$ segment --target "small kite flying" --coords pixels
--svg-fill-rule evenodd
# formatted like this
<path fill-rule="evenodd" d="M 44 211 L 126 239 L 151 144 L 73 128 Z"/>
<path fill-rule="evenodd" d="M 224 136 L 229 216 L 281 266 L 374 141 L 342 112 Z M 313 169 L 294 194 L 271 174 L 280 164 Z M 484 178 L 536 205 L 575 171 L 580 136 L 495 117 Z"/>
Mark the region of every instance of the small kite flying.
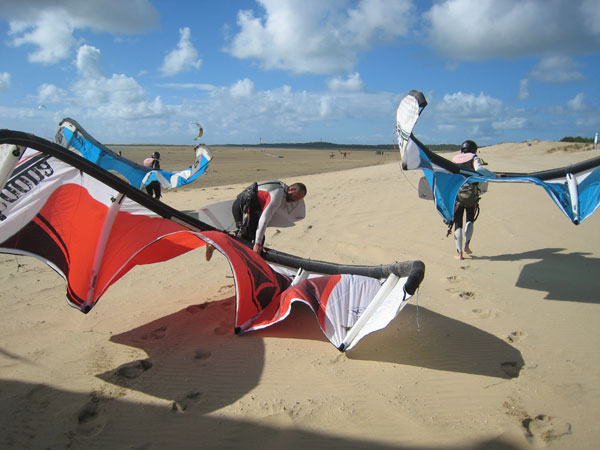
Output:
<path fill-rule="evenodd" d="M 200 123 L 196 122 L 191 122 L 191 124 L 197 125 L 198 129 L 198 134 L 196 138 L 193 139 L 196 140 L 200 139 L 203 135 L 203 127 Z"/>

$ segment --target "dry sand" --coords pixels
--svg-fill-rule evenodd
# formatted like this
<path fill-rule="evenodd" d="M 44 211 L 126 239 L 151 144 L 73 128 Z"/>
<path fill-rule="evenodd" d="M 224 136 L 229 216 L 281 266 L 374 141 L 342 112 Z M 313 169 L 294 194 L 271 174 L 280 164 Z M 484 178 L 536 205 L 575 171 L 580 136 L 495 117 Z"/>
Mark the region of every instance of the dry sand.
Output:
<path fill-rule="evenodd" d="M 526 184 L 492 185 L 484 197 L 472 244 L 474 256 L 463 261 L 454 260 L 454 245 L 432 203 L 416 196 L 419 172 L 401 172 L 397 155 L 352 152 L 346 162 L 315 151 L 289 151 L 281 159 L 246 151 L 253 158 L 233 157 L 223 148 L 195 188 L 166 192 L 164 202 L 189 212 L 209 203 L 233 198 L 249 181 L 280 178 L 287 182 L 302 181 L 308 185 L 307 218 L 295 227 L 267 232 L 267 245 L 285 252 L 341 263 L 372 264 L 419 259 L 426 263 L 426 276 L 417 296 L 386 329 L 366 337 L 352 351 L 341 355 L 323 336 L 310 309 L 298 304 L 289 318 L 274 327 L 240 336 L 233 335 L 234 286 L 227 260 L 217 252 L 210 263 L 205 261 L 202 249 L 165 263 L 135 268 L 108 291 L 92 312 L 85 316 L 64 304 L 65 283 L 51 269 L 31 258 L 0 256 L 2 327 L 0 332 L 1 402 L 0 448 L 64 449 L 305 448 L 497 449 L 595 449 L 599 447 L 600 299 L 600 213 L 578 226 L 571 225 L 541 188 Z M 492 170 L 527 171 L 562 166 L 596 156 L 593 151 L 548 151 L 564 145 L 544 141 L 486 147 L 480 152 Z M 356 158 L 365 159 L 343 171 L 322 173 L 334 164 L 348 164 Z M 162 167 L 174 162 L 165 151 Z M 292 154 L 303 156 L 292 163 Z"/>

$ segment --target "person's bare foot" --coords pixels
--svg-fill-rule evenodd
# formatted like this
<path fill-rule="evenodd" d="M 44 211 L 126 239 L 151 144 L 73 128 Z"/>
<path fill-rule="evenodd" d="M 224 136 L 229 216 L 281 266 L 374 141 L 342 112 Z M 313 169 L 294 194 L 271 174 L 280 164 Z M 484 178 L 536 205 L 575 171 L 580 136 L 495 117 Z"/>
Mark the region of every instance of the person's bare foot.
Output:
<path fill-rule="evenodd" d="M 464 252 L 469 255 L 473 254 L 472 253 L 472 251 L 468 245 L 466 245 L 464 249 Z"/>
<path fill-rule="evenodd" d="M 206 251 L 206 260 L 209 261 L 211 260 L 215 247 L 209 244 L 207 244 Z"/>
<path fill-rule="evenodd" d="M 458 260 L 463 260 L 464 258 L 463 259 L 463 254 L 460 252 L 459 252 L 453 257 Z"/>

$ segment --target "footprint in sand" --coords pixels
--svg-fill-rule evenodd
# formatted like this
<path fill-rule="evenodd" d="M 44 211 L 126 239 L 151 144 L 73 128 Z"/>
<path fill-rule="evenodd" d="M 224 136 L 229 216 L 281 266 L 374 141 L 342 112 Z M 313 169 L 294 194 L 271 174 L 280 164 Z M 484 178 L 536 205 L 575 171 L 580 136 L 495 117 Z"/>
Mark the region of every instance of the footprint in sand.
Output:
<path fill-rule="evenodd" d="M 541 413 L 534 418 L 527 418 L 522 421 L 522 424 L 527 434 L 530 439 L 544 442 L 548 442 L 565 435 L 571 434 L 571 424 L 558 418 L 549 416 Z"/>
<path fill-rule="evenodd" d="M 506 337 L 506 341 L 510 343 L 512 343 L 523 340 L 527 337 L 527 333 L 523 331 L 513 331 Z"/>
<path fill-rule="evenodd" d="M 452 295 L 458 299 L 467 300 L 471 300 L 475 298 L 476 296 L 475 292 L 471 291 L 464 291 L 458 290 L 451 288 L 447 289 L 446 290 L 446 291 L 452 293 Z"/>
<path fill-rule="evenodd" d="M 230 311 L 234 305 L 234 302 L 232 301 L 221 302 L 221 308 L 226 311 Z M 233 285 L 232 286 L 233 288 Z"/>
<path fill-rule="evenodd" d="M 455 283 L 459 281 L 459 278 L 455 275 L 450 275 L 446 276 L 445 280 L 452 283 Z"/>
<path fill-rule="evenodd" d="M 103 413 L 100 404 L 102 400 L 95 395 L 93 395 L 90 401 L 81 408 L 77 417 L 78 422 L 77 429 L 78 434 L 89 437 L 98 435 L 104 428 L 107 422 L 107 420 Z"/>
<path fill-rule="evenodd" d="M 221 321 L 218 327 L 214 328 L 213 333 L 218 336 L 222 336 L 226 335 L 231 334 L 232 330 L 232 326 L 229 322 L 224 320 L 225 321 Z"/>
<path fill-rule="evenodd" d="M 209 351 L 198 349 L 200 350 L 196 350 L 194 354 L 194 359 L 200 360 L 204 360 L 210 358 L 212 355 L 213 354 Z"/>
<path fill-rule="evenodd" d="M 225 327 L 218 327 L 213 330 L 214 334 L 218 336 L 223 336 L 229 334 L 229 329 Z"/>
<path fill-rule="evenodd" d="M 505 374 L 512 378 L 514 378 L 518 377 L 523 366 L 522 363 L 513 361 L 509 361 L 501 364 L 501 367 Z"/>
<path fill-rule="evenodd" d="M 191 305 L 186 308 L 186 311 L 192 314 L 195 314 L 203 310 L 207 307 L 207 304 L 199 304 L 197 305 Z"/>
<path fill-rule="evenodd" d="M 485 319 L 493 318 L 497 317 L 498 313 L 492 310 L 482 309 L 473 309 L 472 311 L 478 318 Z"/>
<path fill-rule="evenodd" d="M 219 288 L 218 292 L 220 293 L 226 290 L 228 290 L 234 287 L 236 285 L 232 284 L 230 285 L 224 285 Z"/>
<path fill-rule="evenodd" d="M 149 333 L 142 336 L 141 338 L 144 340 L 152 339 L 156 339 L 156 340 L 164 338 L 166 334 L 167 328 L 166 326 L 163 326 L 156 329 Z"/>
<path fill-rule="evenodd" d="M 179 413 L 183 413 L 185 411 L 191 406 L 199 401 L 202 395 L 202 392 L 192 392 L 188 394 L 182 399 L 174 401 L 172 404 L 172 410 Z"/>
<path fill-rule="evenodd" d="M 153 365 L 149 358 L 144 360 L 140 360 L 128 363 L 120 367 L 116 370 L 116 376 L 123 377 L 129 379 L 133 379 L 139 377 L 143 373 L 151 368 Z"/>

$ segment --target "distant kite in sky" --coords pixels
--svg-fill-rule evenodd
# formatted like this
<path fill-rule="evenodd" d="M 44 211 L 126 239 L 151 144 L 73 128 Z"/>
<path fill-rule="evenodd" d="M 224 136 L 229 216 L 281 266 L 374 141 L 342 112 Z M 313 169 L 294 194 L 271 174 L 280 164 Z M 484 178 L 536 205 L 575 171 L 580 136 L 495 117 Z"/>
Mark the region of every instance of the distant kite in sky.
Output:
<path fill-rule="evenodd" d="M 198 126 L 198 136 L 195 138 L 193 139 L 197 140 L 201 138 L 203 134 L 203 127 L 200 123 L 196 122 L 192 122 L 190 123 Z"/>

